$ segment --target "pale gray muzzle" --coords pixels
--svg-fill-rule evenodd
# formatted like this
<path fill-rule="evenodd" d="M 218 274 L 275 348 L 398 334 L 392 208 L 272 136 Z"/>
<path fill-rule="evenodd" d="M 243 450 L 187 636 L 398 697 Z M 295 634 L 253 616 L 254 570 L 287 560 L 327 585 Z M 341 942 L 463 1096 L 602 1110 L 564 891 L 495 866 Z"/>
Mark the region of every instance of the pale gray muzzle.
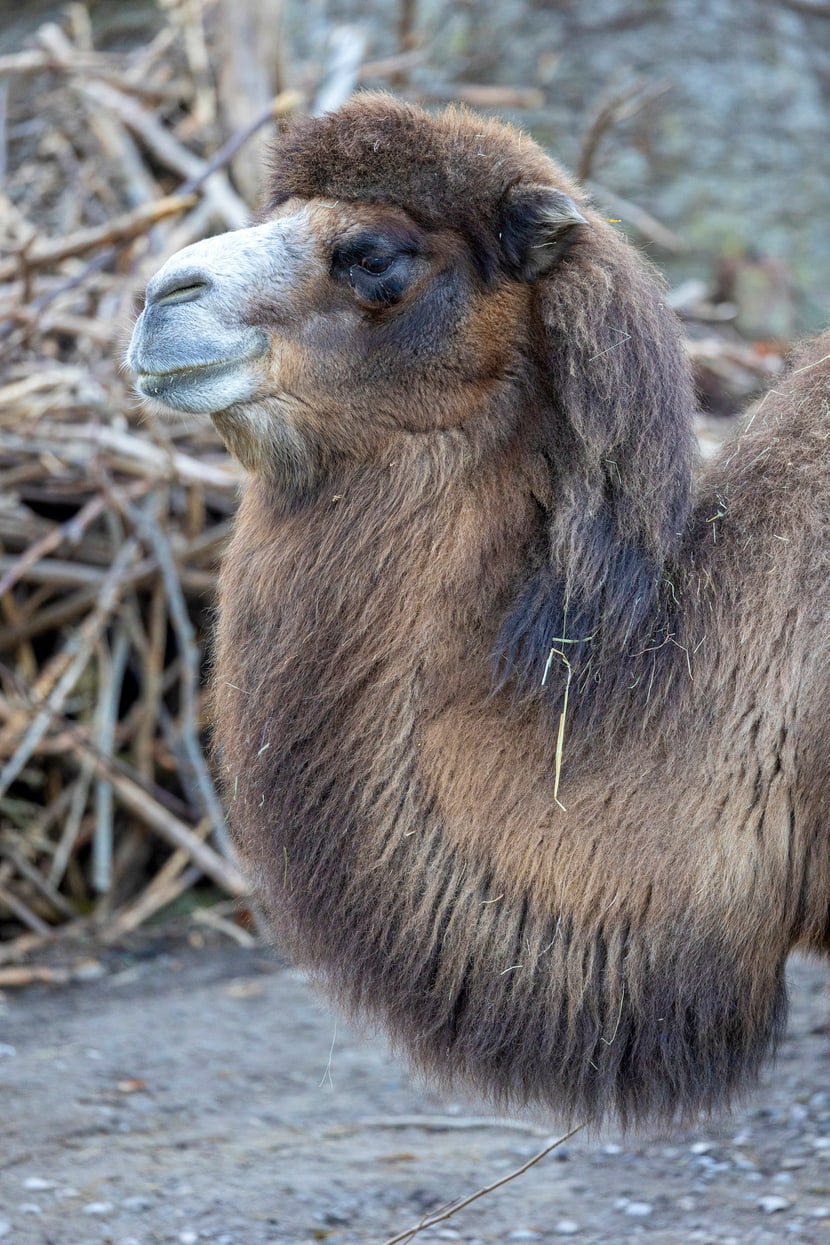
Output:
<path fill-rule="evenodd" d="M 145 306 L 135 326 L 126 360 L 141 394 L 181 411 L 214 413 L 250 398 L 262 380 L 261 361 L 268 351 L 269 335 L 246 320 L 257 297 L 266 291 L 272 299 L 286 286 L 286 221 L 279 221 L 229 233 L 193 244 L 172 256 L 147 285 Z"/>

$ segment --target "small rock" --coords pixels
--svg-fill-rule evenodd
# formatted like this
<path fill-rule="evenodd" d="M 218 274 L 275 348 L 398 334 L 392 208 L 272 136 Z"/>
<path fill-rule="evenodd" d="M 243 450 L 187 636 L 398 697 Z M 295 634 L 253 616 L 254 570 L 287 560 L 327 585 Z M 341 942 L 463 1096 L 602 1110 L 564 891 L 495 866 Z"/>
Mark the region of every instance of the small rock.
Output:
<path fill-rule="evenodd" d="M 638 1201 L 630 1201 L 624 1210 L 625 1214 L 635 1217 L 648 1217 L 652 1212 L 654 1207 L 650 1203 Z"/>
<path fill-rule="evenodd" d="M 541 1239 L 541 1234 L 533 1230 L 520 1229 L 510 1233 L 508 1240 L 514 1241 L 535 1241 Z"/>
<path fill-rule="evenodd" d="M 0 1058 L 5 1057 L 12 1057 L 16 1056 L 17 1052 L 16 1048 L 14 1046 L 4 1043 L 0 1043 Z"/>
<path fill-rule="evenodd" d="M 31 1176 L 24 1179 L 23 1184 L 24 1189 L 31 1191 L 47 1191 L 56 1188 L 55 1182 L 38 1176 Z"/>
<path fill-rule="evenodd" d="M 118 1092 L 127 1095 L 139 1093 L 147 1088 L 147 1083 L 143 1078 L 137 1077 L 127 1077 L 117 1081 L 116 1086 Z"/>
<path fill-rule="evenodd" d="M 113 1204 L 109 1202 L 93 1202 L 85 1205 L 82 1209 L 84 1214 L 95 1216 L 102 1216 L 111 1213 L 113 1209 Z"/>
<path fill-rule="evenodd" d="M 693 1143 L 690 1147 L 690 1153 L 697 1155 L 703 1155 L 715 1148 L 715 1143 L 706 1140 Z"/>
<path fill-rule="evenodd" d="M 441 1229 L 436 1233 L 437 1239 L 446 1240 L 460 1240 L 461 1238 L 460 1233 L 454 1229 L 448 1228 L 450 1229 Z"/>
<path fill-rule="evenodd" d="M 237 1000 L 244 1000 L 261 996 L 264 992 L 265 986 L 260 980 L 240 978 L 233 981 L 225 988 L 224 992 L 227 997 Z"/>
<path fill-rule="evenodd" d="M 813 1208 L 809 1212 L 810 1216 L 816 1218 L 830 1218 L 830 1206 L 821 1206 Z"/>
<path fill-rule="evenodd" d="M 830 1150 L 830 1136 L 821 1136 L 815 1138 L 812 1143 L 814 1148 L 820 1150 Z"/>
<path fill-rule="evenodd" d="M 8 1220 L 0 1219 L 0 1238 L 4 1238 L 10 1235 L 12 1229 L 12 1225 Z"/>
<path fill-rule="evenodd" d="M 181 1232 L 178 1238 L 180 1245 L 197 1245 L 198 1239 L 198 1233 L 193 1230 L 189 1229 Z"/>
<path fill-rule="evenodd" d="M 615 1143 L 608 1143 L 602 1146 L 602 1153 L 609 1155 L 617 1155 L 622 1153 L 622 1146 Z"/>
<path fill-rule="evenodd" d="M 759 1209 L 768 1214 L 784 1211 L 790 1208 L 790 1204 L 789 1200 L 783 1197 L 772 1195 L 760 1198 L 757 1204 Z"/>
<path fill-rule="evenodd" d="M 152 1203 L 150 1199 L 145 1196 L 139 1195 L 133 1195 L 122 1200 L 122 1206 L 126 1211 L 140 1212 L 149 1209 Z"/>
<path fill-rule="evenodd" d="M 563 1219 L 555 1223 L 553 1229 L 554 1234 L 564 1236 L 569 1236 L 577 1234 L 580 1230 L 580 1225 L 575 1221 L 567 1219 Z"/>
<path fill-rule="evenodd" d="M 327 1227 L 334 1226 L 347 1225 L 351 1222 L 352 1218 L 351 1214 L 342 1210 L 330 1209 L 323 1211 L 316 1211 L 312 1214 L 314 1219 Z"/>

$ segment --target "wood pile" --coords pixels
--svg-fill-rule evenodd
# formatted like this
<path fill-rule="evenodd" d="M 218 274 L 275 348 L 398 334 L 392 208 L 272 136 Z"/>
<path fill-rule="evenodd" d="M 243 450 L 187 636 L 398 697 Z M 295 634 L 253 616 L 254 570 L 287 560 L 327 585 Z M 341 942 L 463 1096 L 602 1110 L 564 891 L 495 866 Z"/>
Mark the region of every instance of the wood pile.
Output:
<path fill-rule="evenodd" d="M 235 505 L 239 474 L 208 422 L 185 419 L 162 424 L 145 421 L 121 363 L 137 299 L 147 278 L 169 254 L 209 232 L 244 225 L 251 209 L 234 186 L 228 165 L 260 127 L 303 102 L 299 93 L 281 92 L 232 133 L 223 128 L 222 100 L 213 82 L 208 5 L 171 4 L 154 35 L 129 51 L 95 51 L 85 9 L 73 4 L 65 25 L 44 24 L 26 49 L 0 58 L 0 80 L 5 84 L 7 172 L 0 202 L 0 594 L 0 937 L 19 936 L 3 950 L 6 960 L 53 934 L 93 928 L 104 939 L 121 937 L 200 882 L 212 896 L 241 898 L 246 889 L 233 860 L 205 752 L 203 703 L 204 639 L 219 558 Z M 227 923 L 231 931 L 245 920 L 244 908 Z"/>
<path fill-rule="evenodd" d="M 71 3 L 63 25 L 43 24 L 24 49 L 0 57 L 0 156 L 5 156 L 0 204 L 0 937 L 0 963 L 8 963 L 57 936 L 88 933 L 114 941 L 184 896 L 216 904 L 209 919 L 238 939 L 250 938 L 244 883 L 233 860 L 205 749 L 204 665 L 215 575 L 235 505 L 240 474 L 208 422 L 184 417 L 160 423 L 145 420 L 121 363 L 138 297 L 149 275 L 174 251 L 207 234 L 246 223 L 256 194 L 248 156 L 267 124 L 298 109 L 336 107 L 359 82 L 407 90 L 407 75 L 421 55 L 404 24 L 398 56 L 367 63 L 364 38 L 350 27 L 331 32 L 328 59 L 293 74 L 299 86 L 285 89 L 280 66 L 246 83 L 241 67 L 264 68 L 250 50 L 252 0 L 225 7 L 205 0 L 163 0 L 154 30 L 126 48 L 96 50 L 86 9 Z M 522 106 L 522 90 L 437 85 L 432 97 L 483 91 L 489 107 Z"/>

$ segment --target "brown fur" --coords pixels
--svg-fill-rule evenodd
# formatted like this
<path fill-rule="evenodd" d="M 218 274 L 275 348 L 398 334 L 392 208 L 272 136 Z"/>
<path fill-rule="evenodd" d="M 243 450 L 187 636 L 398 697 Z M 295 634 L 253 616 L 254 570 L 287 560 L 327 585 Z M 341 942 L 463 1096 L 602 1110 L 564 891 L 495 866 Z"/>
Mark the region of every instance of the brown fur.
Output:
<path fill-rule="evenodd" d="M 298 199 L 334 201 L 334 214 L 392 213 L 448 273 L 439 304 L 427 279 L 396 311 L 364 320 L 357 339 L 323 313 L 320 345 L 289 341 L 307 395 L 291 417 L 303 467 L 264 463 L 248 482 L 223 572 L 213 691 L 216 740 L 235 839 L 283 939 L 348 1004 L 378 1015 L 420 1066 L 509 1103 L 538 1102 L 569 1118 L 670 1121 L 722 1103 L 753 1074 L 779 1034 L 785 1012 L 783 962 L 794 945 L 830 952 L 830 714 L 828 708 L 830 561 L 830 334 L 813 345 L 691 496 L 693 394 L 675 322 L 648 267 L 535 145 L 509 128 L 455 111 L 435 119 L 388 98 L 364 97 L 334 115 L 295 124 L 276 146 L 270 212 Z M 523 267 L 521 236 L 510 254 L 504 205 L 526 184 L 563 190 L 584 215 L 540 276 Z M 554 801 L 557 729 L 569 681 L 558 803 Z"/>

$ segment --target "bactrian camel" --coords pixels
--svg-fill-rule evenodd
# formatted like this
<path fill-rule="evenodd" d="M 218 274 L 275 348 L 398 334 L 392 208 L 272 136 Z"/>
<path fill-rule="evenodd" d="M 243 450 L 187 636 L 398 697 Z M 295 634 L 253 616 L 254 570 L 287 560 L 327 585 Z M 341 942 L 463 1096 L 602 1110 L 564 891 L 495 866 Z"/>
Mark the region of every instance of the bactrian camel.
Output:
<path fill-rule="evenodd" d="M 562 1117 L 669 1123 L 728 1101 L 772 1048 L 786 1018 L 784 963 L 792 948 L 830 951 L 830 334 L 811 343 L 761 403 L 751 427 L 693 482 L 695 397 L 677 323 L 654 271 L 529 137 L 463 110 L 432 116 L 388 96 L 361 95 L 334 114 L 294 122 L 274 146 L 267 205 L 256 225 L 186 247 L 151 280 L 128 358 L 141 393 L 174 410 L 207 413 L 248 474 L 222 574 L 212 697 L 216 750 L 235 843 L 281 939 L 347 1006 L 380 1018 L 420 1068 L 509 1104 L 538 1103 Z"/>

